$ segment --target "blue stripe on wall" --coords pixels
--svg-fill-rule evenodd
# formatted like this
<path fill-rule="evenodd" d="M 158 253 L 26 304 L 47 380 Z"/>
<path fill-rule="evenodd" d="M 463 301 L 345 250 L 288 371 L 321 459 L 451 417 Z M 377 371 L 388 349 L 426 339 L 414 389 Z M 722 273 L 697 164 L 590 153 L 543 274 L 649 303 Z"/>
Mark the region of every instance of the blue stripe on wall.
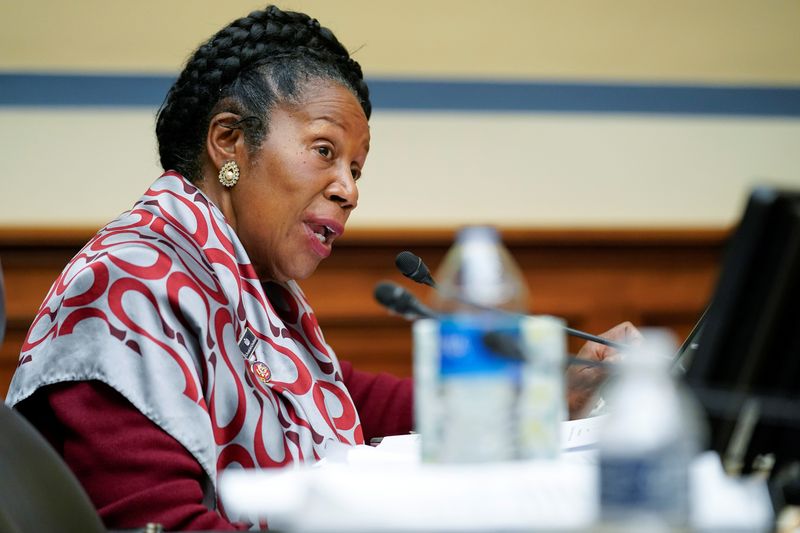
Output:
<path fill-rule="evenodd" d="M 800 117 L 800 87 L 727 86 L 570 83 L 428 80 L 414 79 L 370 79 L 369 83 L 374 109 L 449 111 L 473 112 L 478 111 L 508 112 L 513 111 L 545 112 L 693 114 Z M 58 106 L 145 107 L 158 108 L 175 77 L 166 75 L 97 75 L 0 73 L 0 106 Z"/>
<path fill-rule="evenodd" d="M 117 107 L 130 106 L 159 107 L 175 78 L 174 76 L 140 75 L 100 75 L 0 73 L 0 106 L 68 106 L 100 106 Z"/>
<path fill-rule="evenodd" d="M 506 83 L 441 81 L 435 82 L 375 80 L 369 84 L 374 95 L 373 102 L 376 108 L 475 111 L 583 112 L 592 113 L 648 113 L 738 115 L 800 116 L 800 88 L 682 86 L 666 85 L 568 83 Z"/>

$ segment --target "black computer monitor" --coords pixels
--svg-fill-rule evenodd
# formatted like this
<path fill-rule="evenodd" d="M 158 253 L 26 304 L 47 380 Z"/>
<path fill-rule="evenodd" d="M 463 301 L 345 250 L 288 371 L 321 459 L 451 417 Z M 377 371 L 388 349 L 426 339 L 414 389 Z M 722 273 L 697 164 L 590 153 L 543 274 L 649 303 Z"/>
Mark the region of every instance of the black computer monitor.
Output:
<path fill-rule="evenodd" d="M 739 460 L 742 472 L 750 470 L 756 457 L 775 457 L 776 469 L 800 459 L 800 192 L 761 187 L 752 192 L 740 223 L 728 244 L 716 289 L 703 322 L 702 334 L 687 370 L 686 379 L 707 413 L 710 423 L 710 445 L 726 460 Z M 725 455 L 738 448 L 741 453 L 732 457 Z"/>

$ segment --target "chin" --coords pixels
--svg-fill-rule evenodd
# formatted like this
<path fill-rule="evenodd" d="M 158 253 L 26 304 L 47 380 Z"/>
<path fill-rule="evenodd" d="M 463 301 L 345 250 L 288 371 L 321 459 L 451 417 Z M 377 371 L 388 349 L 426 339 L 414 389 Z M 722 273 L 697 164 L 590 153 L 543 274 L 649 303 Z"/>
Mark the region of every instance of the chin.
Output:
<path fill-rule="evenodd" d="M 286 269 L 278 279 L 278 281 L 284 282 L 290 280 L 304 280 L 311 276 L 316 271 L 320 261 L 313 261 L 308 263 L 291 265 L 291 268 Z"/>
<path fill-rule="evenodd" d="M 314 268 L 304 270 L 297 273 L 297 275 L 291 277 L 290 279 L 299 280 L 303 280 L 309 278 L 316 270 L 316 266 L 312 267 Z"/>

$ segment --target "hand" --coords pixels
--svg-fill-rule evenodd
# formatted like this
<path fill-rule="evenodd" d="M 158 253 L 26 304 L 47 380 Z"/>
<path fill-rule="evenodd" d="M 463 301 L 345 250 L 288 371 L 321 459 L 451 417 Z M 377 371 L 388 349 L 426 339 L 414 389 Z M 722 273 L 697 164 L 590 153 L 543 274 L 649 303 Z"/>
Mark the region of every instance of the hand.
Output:
<path fill-rule="evenodd" d="M 566 375 L 567 395 L 570 419 L 579 418 L 585 411 L 589 403 L 594 397 L 598 387 L 604 382 L 607 376 L 607 370 L 599 366 L 584 366 L 577 364 L 569 365 Z M 584 359 L 613 362 L 618 360 L 618 355 L 616 349 L 596 342 L 589 341 L 578 352 L 577 357 Z M 641 342 L 642 335 L 630 322 L 623 322 L 599 336 L 625 344 L 637 344 Z"/>

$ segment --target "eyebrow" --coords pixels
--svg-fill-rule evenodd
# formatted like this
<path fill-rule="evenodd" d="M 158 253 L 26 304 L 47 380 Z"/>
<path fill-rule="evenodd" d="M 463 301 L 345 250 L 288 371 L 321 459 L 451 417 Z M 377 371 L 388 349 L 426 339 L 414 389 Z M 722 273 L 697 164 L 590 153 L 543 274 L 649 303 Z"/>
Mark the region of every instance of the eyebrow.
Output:
<path fill-rule="evenodd" d="M 316 118 L 311 119 L 311 124 L 315 123 L 319 121 L 323 121 L 332 124 L 336 126 L 341 130 L 346 131 L 346 129 L 342 123 L 337 120 L 332 116 L 328 115 L 323 115 Z M 370 145 L 370 141 L 367 141 L 365 148 L 369 151 Z M 371 133 L 370 125 L 368 123 L 368 132 Z"/>

